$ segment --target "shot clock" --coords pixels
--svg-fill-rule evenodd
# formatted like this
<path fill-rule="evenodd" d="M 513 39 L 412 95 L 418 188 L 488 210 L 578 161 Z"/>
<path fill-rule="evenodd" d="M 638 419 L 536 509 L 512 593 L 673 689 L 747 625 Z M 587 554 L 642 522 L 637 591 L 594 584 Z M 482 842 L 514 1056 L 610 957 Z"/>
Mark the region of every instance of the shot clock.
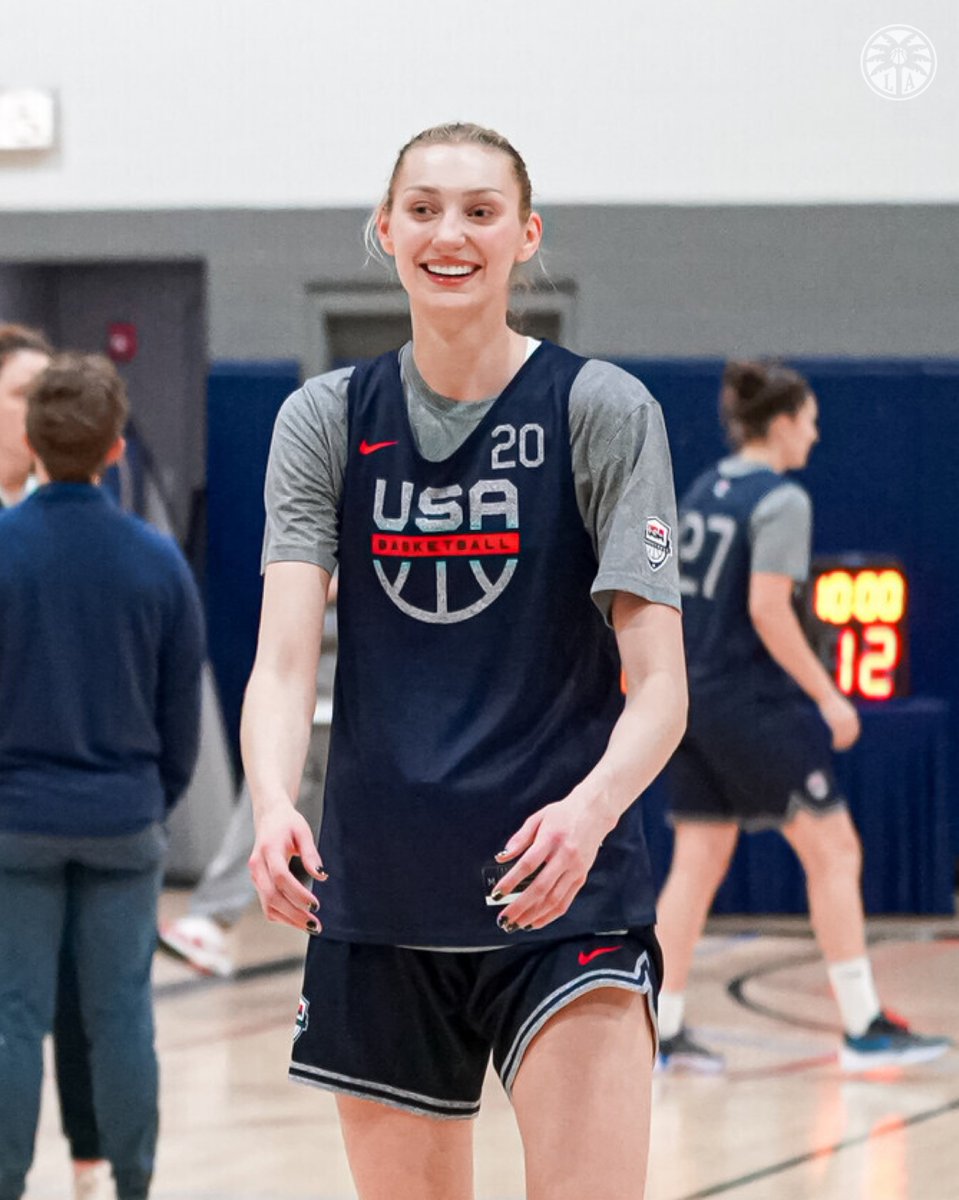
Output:
<path fill-rule="evenodd" d="M 812 646 L 843 694 L 854 700 L 881 701 L 908 695 L 908 649 L 907 622 L 909 598 L 907 578 L 902 564 L 891 558 L 849 554 L 813 560 L 809 579 L 800 596 L 803 623 Z"/>

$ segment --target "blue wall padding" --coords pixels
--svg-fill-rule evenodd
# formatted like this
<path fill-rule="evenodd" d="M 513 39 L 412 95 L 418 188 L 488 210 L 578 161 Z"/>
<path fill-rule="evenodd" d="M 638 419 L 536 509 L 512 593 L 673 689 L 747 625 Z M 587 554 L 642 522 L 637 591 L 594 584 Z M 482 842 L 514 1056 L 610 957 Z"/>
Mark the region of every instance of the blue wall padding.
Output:
<path fill-rule="evenodd" d="M 953 859 L 947 836 L 946 758 L 947 754 L 947 707 L 943 701 L 915 698 L 862 707 L 863 735 L 852 751 L 837 757 L 837 773 L 841 790 L 846 796 L 863 845 L 863 897 L 867 913 L 951 914 L 953 910 Z M 780 834 L 769 830 L 740 840 L 729 874 L 716 896 L 713 913 L 805 913 L 807 909 L 804 878 L 796 857 Z M 664 820 L 667 786 L 661 777 L 644 796 L 644 818 L 656 885 L 663 884 L 671 856 L 672 834 Z"/>
<path fill-rule="evenodd" d="M 959 614 L 959 360 L 789 360 L 809 379 L 819 399 L 821 440 L 801 478 L 814 502 L 814 552 L 821 554 L 854 551 L 895 555 L 905 564 L 912 585 L 909 622 L 912 693 L 947 700 L 949 804 L 952 850 L 959 852 Z M 620 364 L 641 379 L 663 406 L 673 454 L 677 489 L 681 492 L 699 472 L 725 452 L 717 415 L 721 360 L 629 360 Z"/>
<path fill-rule="evenodd" d="M 211 367 L 208 380 L 208 435 L 207 476 L 208 504 L 207 613 L 210 654 L 234 759 L 239 770 L 238 736 L 242 696 L 254 660 L 261 599 L 260 554 L 264 523 L 263 486 L 273 425 L 283 400 L 300 385 L 299 366 L 295 361 L 267 362 L 218 362 Z"/>

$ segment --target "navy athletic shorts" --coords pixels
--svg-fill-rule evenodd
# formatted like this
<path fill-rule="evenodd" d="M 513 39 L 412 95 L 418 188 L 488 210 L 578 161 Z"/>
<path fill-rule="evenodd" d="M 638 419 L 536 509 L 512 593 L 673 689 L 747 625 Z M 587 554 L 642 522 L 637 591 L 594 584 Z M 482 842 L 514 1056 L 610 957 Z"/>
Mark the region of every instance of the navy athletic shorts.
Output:
<path fill-rule="evenodd" d="M 490 1056 L 508 1095 L 532 1038 L 558 1010 L 591 990 L 609 987 L 644 993 L 653 1022 L 663 963 L 652 925 L 622 934 L 587 934 L 561 941 L 529 943 L 500 949 L 452 952 L 334 941 L 322 936 L 311 939 L 306 960 L 304 983 L 296 1020 L 290 1074 L 294 1080 L 433 1117 L 470 1118 L 478 1114 L 482 1087 Z"/>
<path fill-rule="evenodd" d="M 813 703 L 799 700 L 734 703 L 718 698 L 710 703 L 693 704 L 686 734 L 668 766 L 666 776 L 671 820 L 733 822 L 748 830 L 782 827 L 802 808 L 821 815 L 845 807 L 833 770 L 830 732 Z"/>

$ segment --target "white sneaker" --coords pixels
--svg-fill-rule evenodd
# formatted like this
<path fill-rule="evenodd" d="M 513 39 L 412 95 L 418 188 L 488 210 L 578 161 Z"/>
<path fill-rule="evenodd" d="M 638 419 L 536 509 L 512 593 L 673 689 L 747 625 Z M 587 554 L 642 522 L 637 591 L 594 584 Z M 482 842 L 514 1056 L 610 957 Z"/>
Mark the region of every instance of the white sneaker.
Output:
<path fill-rule="evenodd" d="M 209 917 L 188 915 L 172 921 L 162 923 L 159 930 L 160 947 L 184 960 L 196 970 L 204 974 L 230 978 L 234 973 L 235 967 L 226 946 L 223 930 Z"/>
<path fill-rule="evenodd" d="M 78 1166 L 74 1164 L 74 1200 L 115 1200 L 116 1193 L 113 1187 L 110 1164 L 104 1161 Z"/>

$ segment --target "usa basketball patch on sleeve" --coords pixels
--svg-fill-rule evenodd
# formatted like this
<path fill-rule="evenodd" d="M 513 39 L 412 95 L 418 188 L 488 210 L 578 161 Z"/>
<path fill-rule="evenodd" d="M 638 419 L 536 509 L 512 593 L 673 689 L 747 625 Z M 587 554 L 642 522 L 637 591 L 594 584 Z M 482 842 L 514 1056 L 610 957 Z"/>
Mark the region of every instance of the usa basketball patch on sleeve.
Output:
<path fill-rule="evenodd" d="M 645 551 L 651 570 L 658 571 L 665 563 L 673 553 L 671 527 L 658 517 L 649 517 L 646 522 L 644 536 Z"/>

